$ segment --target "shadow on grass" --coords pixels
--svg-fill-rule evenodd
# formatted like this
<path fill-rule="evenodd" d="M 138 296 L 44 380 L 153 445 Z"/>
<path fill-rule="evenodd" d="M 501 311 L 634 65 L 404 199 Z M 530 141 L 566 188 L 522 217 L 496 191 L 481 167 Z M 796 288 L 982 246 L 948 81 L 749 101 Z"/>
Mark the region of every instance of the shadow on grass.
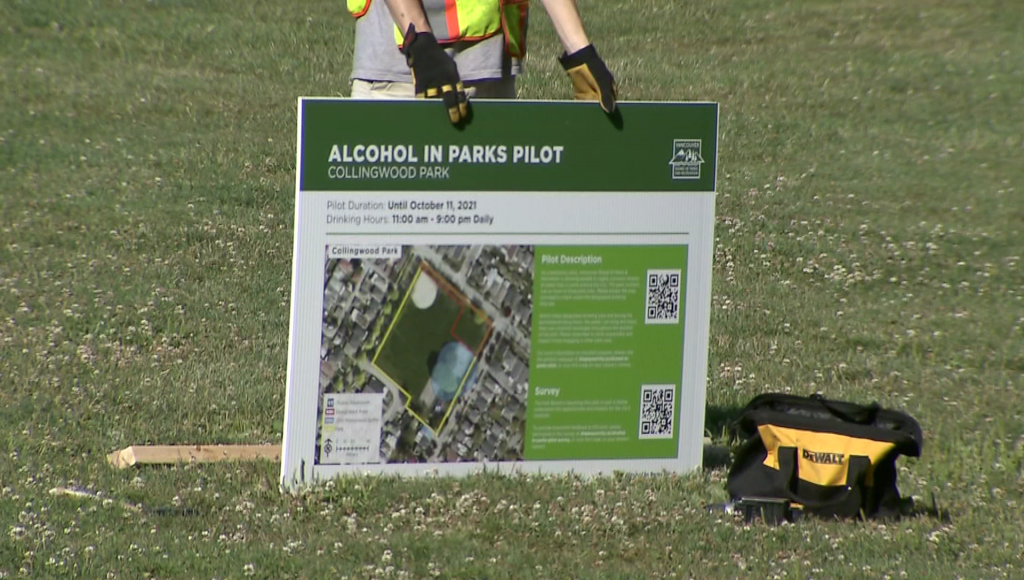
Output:
<path fill-rule="evenodd" d="M 730 447 L 711 444 L 705 444 L 703 450 L 703 469 L 710 470 L 730 467 L 732 462 Z"/>
<path fill-rule="evenodd" d="M 714 406 L 707 406 L 705 414 L 705 432 L 711 434 L 713 439 L 718 438 L 731 442 L 735 439 L 735 433 L 732 427 L 732 423 L 738 418 L 744 407 L 740 406 L 728 406 L 724 407 Z"/>
<path fill-rule="evenodd" d="M 904 515 L 905 518 L 928 518 L 937 520 L 943 523 L 952 523 L 952 516 L 950 511 L 940 505 L 933 493 L 930 498 L 930 505 L 924 506 L 915 501 L 913 503 Z"/>
<path fill-rule="evenodd" d="M 705 412 L 705 433 L 711 434 L 712 443 L 705 442 L 703 457 L 703 469 L 715 469 L 728 467 L 732 464 L 731 447 L 735 440 L 735 434 L 731 426 L 742 410 L 742 406 L 725 406 L 725 407 L 709 405 Z"/>

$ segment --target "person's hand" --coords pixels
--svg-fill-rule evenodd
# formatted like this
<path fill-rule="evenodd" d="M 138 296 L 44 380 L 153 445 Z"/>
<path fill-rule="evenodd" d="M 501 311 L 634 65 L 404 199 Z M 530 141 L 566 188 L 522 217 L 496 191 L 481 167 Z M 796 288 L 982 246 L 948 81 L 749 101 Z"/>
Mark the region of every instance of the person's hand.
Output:
<path fill-rule="evenodd" d="M 568 74 L 572 82 L 576 99 L 581 100 L 598 100 L 605 113 L 611 113 L 616 109 L 617 90 L 614 78 L 592 44 L 587 46 L 571 54 L 563 53 L 558 59 L 562 67 Z"/>
<path fill-rule="evenodd" d="M 412 72 L 416 96 L 420 98 L 441 98 L 448 111 L 450 120 L 454 125 L 468 117 L 468 100 L 454 60 L 441 48 L 432 32 L 418 32 L 411 23 L 405 35 L 402 51 Z"/>

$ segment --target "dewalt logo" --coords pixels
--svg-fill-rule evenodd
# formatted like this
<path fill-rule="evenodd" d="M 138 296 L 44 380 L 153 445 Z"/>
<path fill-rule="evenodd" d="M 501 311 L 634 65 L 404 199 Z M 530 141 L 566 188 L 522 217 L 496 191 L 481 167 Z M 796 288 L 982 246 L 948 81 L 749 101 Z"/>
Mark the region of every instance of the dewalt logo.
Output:
<path fill-rule="evenodd" d="M 803 459 L 815 463 L 829 465 L 840 465 L 844 462 L 845 454 L 836 453 L 818 452 L 810 451 L 805 449 L 801 451 Z"/>

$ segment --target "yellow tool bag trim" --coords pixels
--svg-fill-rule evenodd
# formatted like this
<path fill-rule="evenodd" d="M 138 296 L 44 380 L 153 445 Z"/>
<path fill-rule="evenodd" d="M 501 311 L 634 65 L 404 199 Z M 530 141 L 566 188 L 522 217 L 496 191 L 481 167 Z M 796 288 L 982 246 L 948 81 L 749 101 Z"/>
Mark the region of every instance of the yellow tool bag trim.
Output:
<path fill-rule="evenodd" d="M 773 469 L 780 469 L 780 452 L 784 449 L 791 449 L 795 451 L 796 466 L 800 478 L 824 486 L 844 486 L 848 484 L 847 478 L 851 457 L 865 457 L 872 467 L 894 449 L 895 443 L 887 441 L 876 441 L 832 433 L 783 427 L 776 425 L 759 425 L 758 429 L 767 452 L 763 464 Z M 873 468 L 869 468 L 865 475 L 867 485 L 873 485 Z"/>

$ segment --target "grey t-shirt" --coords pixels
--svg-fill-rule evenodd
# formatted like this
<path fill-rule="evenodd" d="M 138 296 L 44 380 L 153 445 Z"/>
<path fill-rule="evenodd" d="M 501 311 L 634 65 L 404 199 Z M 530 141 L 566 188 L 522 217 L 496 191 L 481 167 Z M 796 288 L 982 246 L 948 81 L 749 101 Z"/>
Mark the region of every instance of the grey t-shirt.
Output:
<path fill-rule="evenodd" d="M 412 77 L 404 57 L 399 50 L 395 37 L 395 24 L 384 0 L 372 0 L 367 13 L 357 20 L 355 45 L 351 78 L 370 81 L 412 82 Z M 489 38 L 474 42 L 459 42 L 446 45 L 446 50 L 456 60 L 461 80 L 468 81 L 500 78 L 519 74 L 521 70 L 520 60 L 506 55 L 503 34 L 499 33 Z"/>

